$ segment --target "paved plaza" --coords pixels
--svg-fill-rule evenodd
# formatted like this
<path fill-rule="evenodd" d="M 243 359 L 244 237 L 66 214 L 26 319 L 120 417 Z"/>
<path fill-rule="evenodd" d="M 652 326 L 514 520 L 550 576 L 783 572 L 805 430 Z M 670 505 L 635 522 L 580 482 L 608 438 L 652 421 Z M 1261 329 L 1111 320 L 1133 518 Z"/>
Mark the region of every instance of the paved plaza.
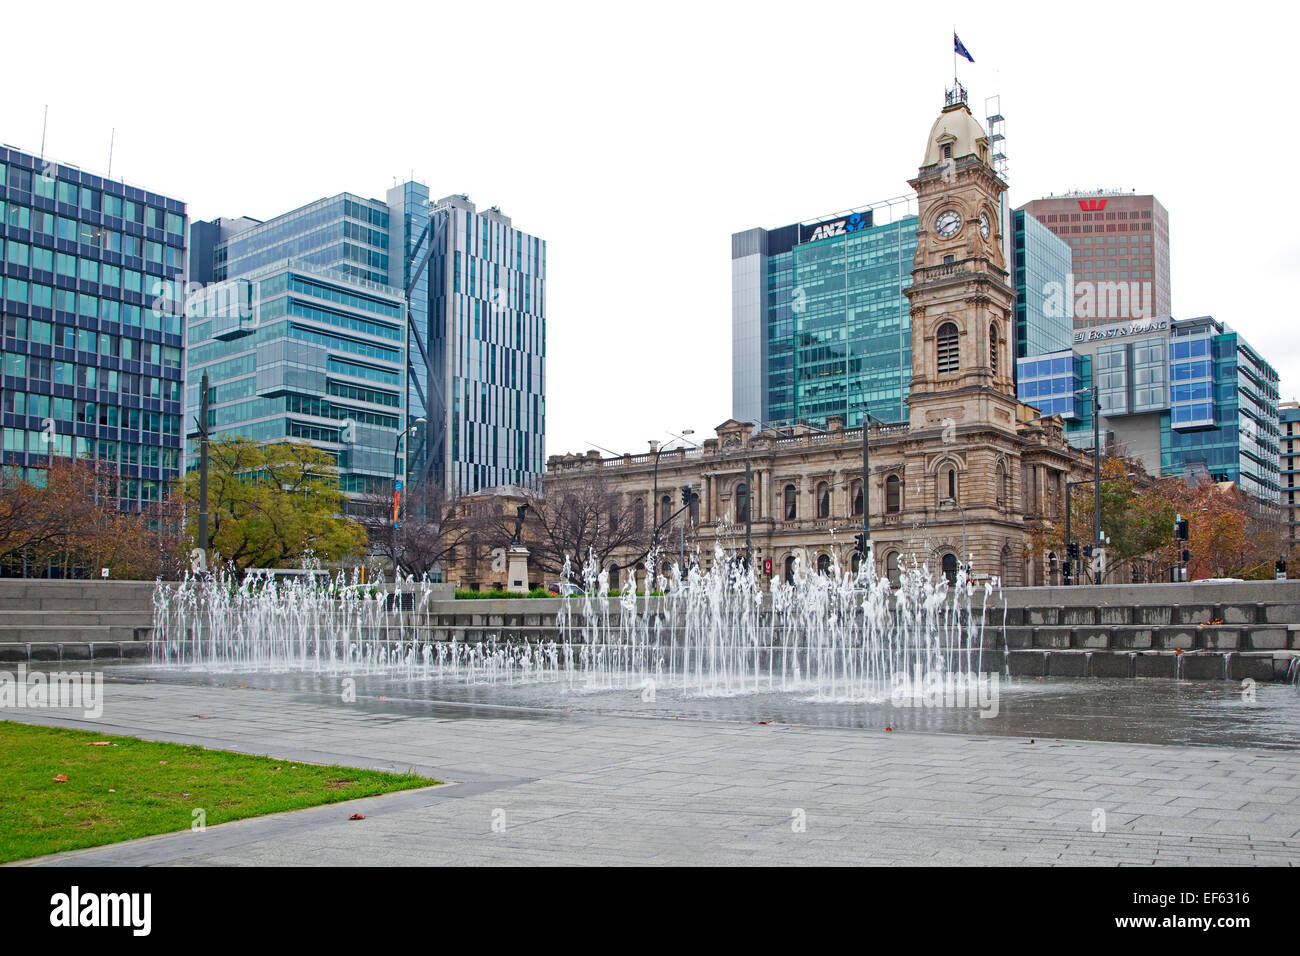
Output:
<path fill-rule="evenodd" d="M 792 726 L 438 708 L 364 699 L 353 705 L 329 697 L 250 688 L 108 681 L 103 718 L 92 722 L 71 711 L 0 710 L 0 717 L 309 761 L 418 772 L 447 781 L 447 785 L 211 827 L 203 833 L 183 832 L 36 860 L 55 865 L 801 864 L 1296 865 L 1300 860 L 1300 752 L 903 733 Z"/>

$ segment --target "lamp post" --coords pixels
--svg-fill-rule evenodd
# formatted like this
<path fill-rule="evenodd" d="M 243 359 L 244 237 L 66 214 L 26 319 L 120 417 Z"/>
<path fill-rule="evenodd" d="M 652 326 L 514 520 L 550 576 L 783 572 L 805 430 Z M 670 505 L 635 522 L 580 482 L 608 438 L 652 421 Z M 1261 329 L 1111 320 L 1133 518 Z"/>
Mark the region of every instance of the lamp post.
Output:
<path fill-rule="evenodd" d="M 660 456 L 672 442 L 661 446 L 660 441 L 651 439 L 649 443 L 651 452 L 654 457 L 652 494 L 652 541 L 651 554 L 657 554 L 658 534 L 660 518 L 660 505 L 658 493 L 658 471 Z M 674 440 L 688 441 L 683 437 L 694 434 L 693 429 L 683 429 L 681 436 L 674 436 Z"/>
<path fill-rule="evenodd" d="M 394 449 L 394 462 L 393 466 L 394 482 L 393 516 L 392 520 L 394 536 L 393 541 L 393 576 L 396 584 L 398 571 L 398 530 L 400 530 L 400 495 L 405 468 L 399 473 L 398 466 L 398 457 L 404 438 L 415 433 L 420 425 L 426 422 L 425 418 L 421 417 L 416 419 L 405 429 L 396 435 Z"/>
<path fill-rule="evenodd" d="M 1123 476 L 1113 476 L 1103 479 L 1098 477 L 1071 482 L 1066 481 L 1066 499 L 1065 503 L 1066 517 L 1065 535 L 1066 553 L 1066 560 L 1070 567 L 1069 575 L 1072 586 L 1077 583 L 1078 577 L 1074 572 L 1073 561 L 1070 555 L 1071 537 L 1071 515 L 1072 489 L 1082 485 L 1095 484 L 1096 492 L 1094 499 L 1094 526 L 1095 540 L 1100 543 L 1100 522 L 1099 491 L 1101 482 L 1118 480 L 1122 477 L 1131 480 L 1137 477 L 1136 473 L 1131 472 Z M 1082 567 L 1080 563 L 1080 572 Z"/>
<path fill-rule="evenodd" d="M 849 407 L 861 411 L 863 417 L 862 426 L 862 444 L 863 526 L 864 559 L 871 559 L 873 549 L 870 532 L 869 461 L 869 429 L 872 421 L 882 425 L 886 423 L 870 414 L 865 403 L 857 403 Z"/>

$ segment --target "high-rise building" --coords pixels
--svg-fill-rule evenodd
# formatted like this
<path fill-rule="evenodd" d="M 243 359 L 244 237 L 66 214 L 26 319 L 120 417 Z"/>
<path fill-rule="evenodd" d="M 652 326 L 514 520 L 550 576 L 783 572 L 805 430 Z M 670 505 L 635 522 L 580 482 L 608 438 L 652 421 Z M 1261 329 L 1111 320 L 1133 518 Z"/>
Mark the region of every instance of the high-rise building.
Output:
<path fill-rule="evenodd" d="M 1238 334 L 1211 316 L 1179 321 L 1164 317 L 1075 330 L 1072 350 L 1018 359 L 1017 397 L 1046 414 L 1062 414 L 1068 439 L 1078 448 L 1093 447 L 1090 387 L 1098 388 L 1103 446 L 1140 461 L 1149 473 L 1236 482 L 1244 492 L 1264 502 L 1278 503 L 1280 490 L 1277 397 L 1278 373 Z"/>
<path fill-rule="evenodd" d="M 32 480 L 53 456 L 99 460 L 116 478 L 115 491 L 123 511 L 162 500 L 168 482 L 180 473 L 183 344 L 181 312 L 186 254 L 186 205 L 178 200 L 7 147 L 0 147 L 0 301 L 3 307 L 3 459 L 5 467 Z"/>
<path fill-rule="evenodd" d="M 1170 400 L 1169 439 L 1162 470 L 1166 474 L 1209 474 L 1215 481 L 1236 481 L 1244 492 L 1263 501 L 1276 504 L 1280 495 L 1278 392 L 1279 374 L 1239 334 L 1211 316 L 1175 321 L 1169 351 L 1171 391 Z"/>
<path fill-rule="evenodd" d="M 403 366 L 401 417 L 418 426 L 403 447 L 399 469 L 412 483 L 428 481 L 459 494 L 501 484 L 535 485 L 545 461 L 545 242 L 515 228 L 496 207 L 480 213 L 465 195 L 430 202 L 427 186 L 408 181 L 388 191 L 387 202 L 346 194 L 323 199 L 265 222 L 223 219 L 194 225 L 194 247 L 203 251 L 208 280 L 250 279 L 272 263 L 331 273 L 342 280 L 381 285 L 380 298 L 394 291 L 405 301 L 405 324 L 398 346 Z M 201 282 L 206 278 L 201 266 L 194 273 Z"/>
<path fill-rule="evenodd" d="M 1069 350 L 1073 336 L 1073 302 L 1065 298 L 1073 268 L 1071 246 L 1023 209 L 1012 212 L 1012 241 L 1011 245 L 1012 277 L 1016 290 L 1015 321 L 1015 354 L 1017 358 Z"/>
<path fill-rule="evenodd" d="M 829 415 L 842 415 L 850 426 L 861 421 L 860 403 L 879 421 L 898 422 L 906 419 L 905 403 L 912 370 L 910 314 L 905 292 L 910 284 L 917 228 L 913 199 L 890 201 L 771 230 L 756 228 L 732 235 L 733 328 L 733 419 L 753 422 L 826 421 Z"/>
<path fill-rule="evenodd" d="M 1300 402 L 1288 401 L 1279 404 L 1280 487 L 1281 501 L 1287 527 L 1287 550 L 1290 560 L 1295 559 L 1295 549 L 1300 540 L 1300 502 L 1297 502 L 1296 479 L 1300 471 Z"/>
<path fill-rule="evenodd" d="M 1074 285 L 1068 292 L 1068 301 L 1073 303 L 1074 327 L 1079 328 L 1107 325 L 1133 319 L 1145 319 L 1171 315 L 1168 211 L 1153 196 L 1115 191 L 1097 190 L 1033 200 L 1020 207 L 1065 241 L 1072 249 Z"/>
<path fill-rule="evenodd" d="M 294 261 L 254 267 L 241 277 L 209 285 L 187 302 L 189 342 L 186 406 L 198 410 L 202 376 L 207 373 L 210 405 L 208 425 L 212 436 L 237 435 L 260 441 L 302 440 L 332 455 L 339 469 L 341 488 L 350 495 L 385 495 L 391 490 L 404 413 L 406 315 L 404 296 L 390 287 Z M 192 433 L 189 456 L 196 454 Z"/>

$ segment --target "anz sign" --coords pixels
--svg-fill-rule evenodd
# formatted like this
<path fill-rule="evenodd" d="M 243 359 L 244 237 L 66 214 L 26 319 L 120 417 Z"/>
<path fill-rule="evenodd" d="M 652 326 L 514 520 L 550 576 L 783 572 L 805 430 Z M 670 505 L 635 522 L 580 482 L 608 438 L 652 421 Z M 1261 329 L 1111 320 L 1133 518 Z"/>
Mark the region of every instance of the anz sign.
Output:
<path fill-rule="evenodd" d="M 847 217 L 818 223 L 814 226 L 800 225 L 800 242 L 811 242 L 830 237 L 845 235 L 869 228 L 872 224 L 872 210 L 860 213 L 855 213 Z"/>

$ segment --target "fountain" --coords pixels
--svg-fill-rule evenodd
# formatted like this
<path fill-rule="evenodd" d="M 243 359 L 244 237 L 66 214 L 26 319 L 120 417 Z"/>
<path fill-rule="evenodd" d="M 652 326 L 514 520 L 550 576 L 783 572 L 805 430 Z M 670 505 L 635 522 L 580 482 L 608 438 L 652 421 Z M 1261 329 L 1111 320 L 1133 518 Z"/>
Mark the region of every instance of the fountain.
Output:
<path fill-rule="evenodd" d="M 159 585 L 154 597 L 153 664 L 174 668 L 235 671 L 307 671 L 487 683 L 555 683 L 575 691 L 672 686 L 687 695 L 712 697 L 774 692 L 802 694 L 819 701 L 878 700 L 974 689 L 990 676 L 984 671 L 1004 645 L 985 637 L 985 608 L 997 582 L 977 586 L 960 566 L 955 585 L 917 560 L 904 564 L 897 587 L 876 575 L 869 561 L 852 574 L 833 561 L 828 572 L 817 573 L 797 560 L 792 582 L 773 581 L 768 589 L 738 555 L 718 548 L 707 571 L 695 560 L 684 574 L 674 561 L 667 575 L 659 573 L 654 554 L 646 562 L 646 578 L 666 593 L 661 597 L 609 594 L 607 575 L 592 556 L 577 572 L 584 594 L 561 600 L 554 633 L 543 638 L 491 636 L 478 640 L 441 639 L 429 586 L 409 579 L 399 582 L 414 600 L 394 602 L 387 590 L 339 575 L 327 584 L 311 579 L 284 582 L 251 575 L 240 582 L 228 571 L 186 577 L 178 586 Z M 567 561 L 562 576 L 568 584 L 576 576 Z"/>

